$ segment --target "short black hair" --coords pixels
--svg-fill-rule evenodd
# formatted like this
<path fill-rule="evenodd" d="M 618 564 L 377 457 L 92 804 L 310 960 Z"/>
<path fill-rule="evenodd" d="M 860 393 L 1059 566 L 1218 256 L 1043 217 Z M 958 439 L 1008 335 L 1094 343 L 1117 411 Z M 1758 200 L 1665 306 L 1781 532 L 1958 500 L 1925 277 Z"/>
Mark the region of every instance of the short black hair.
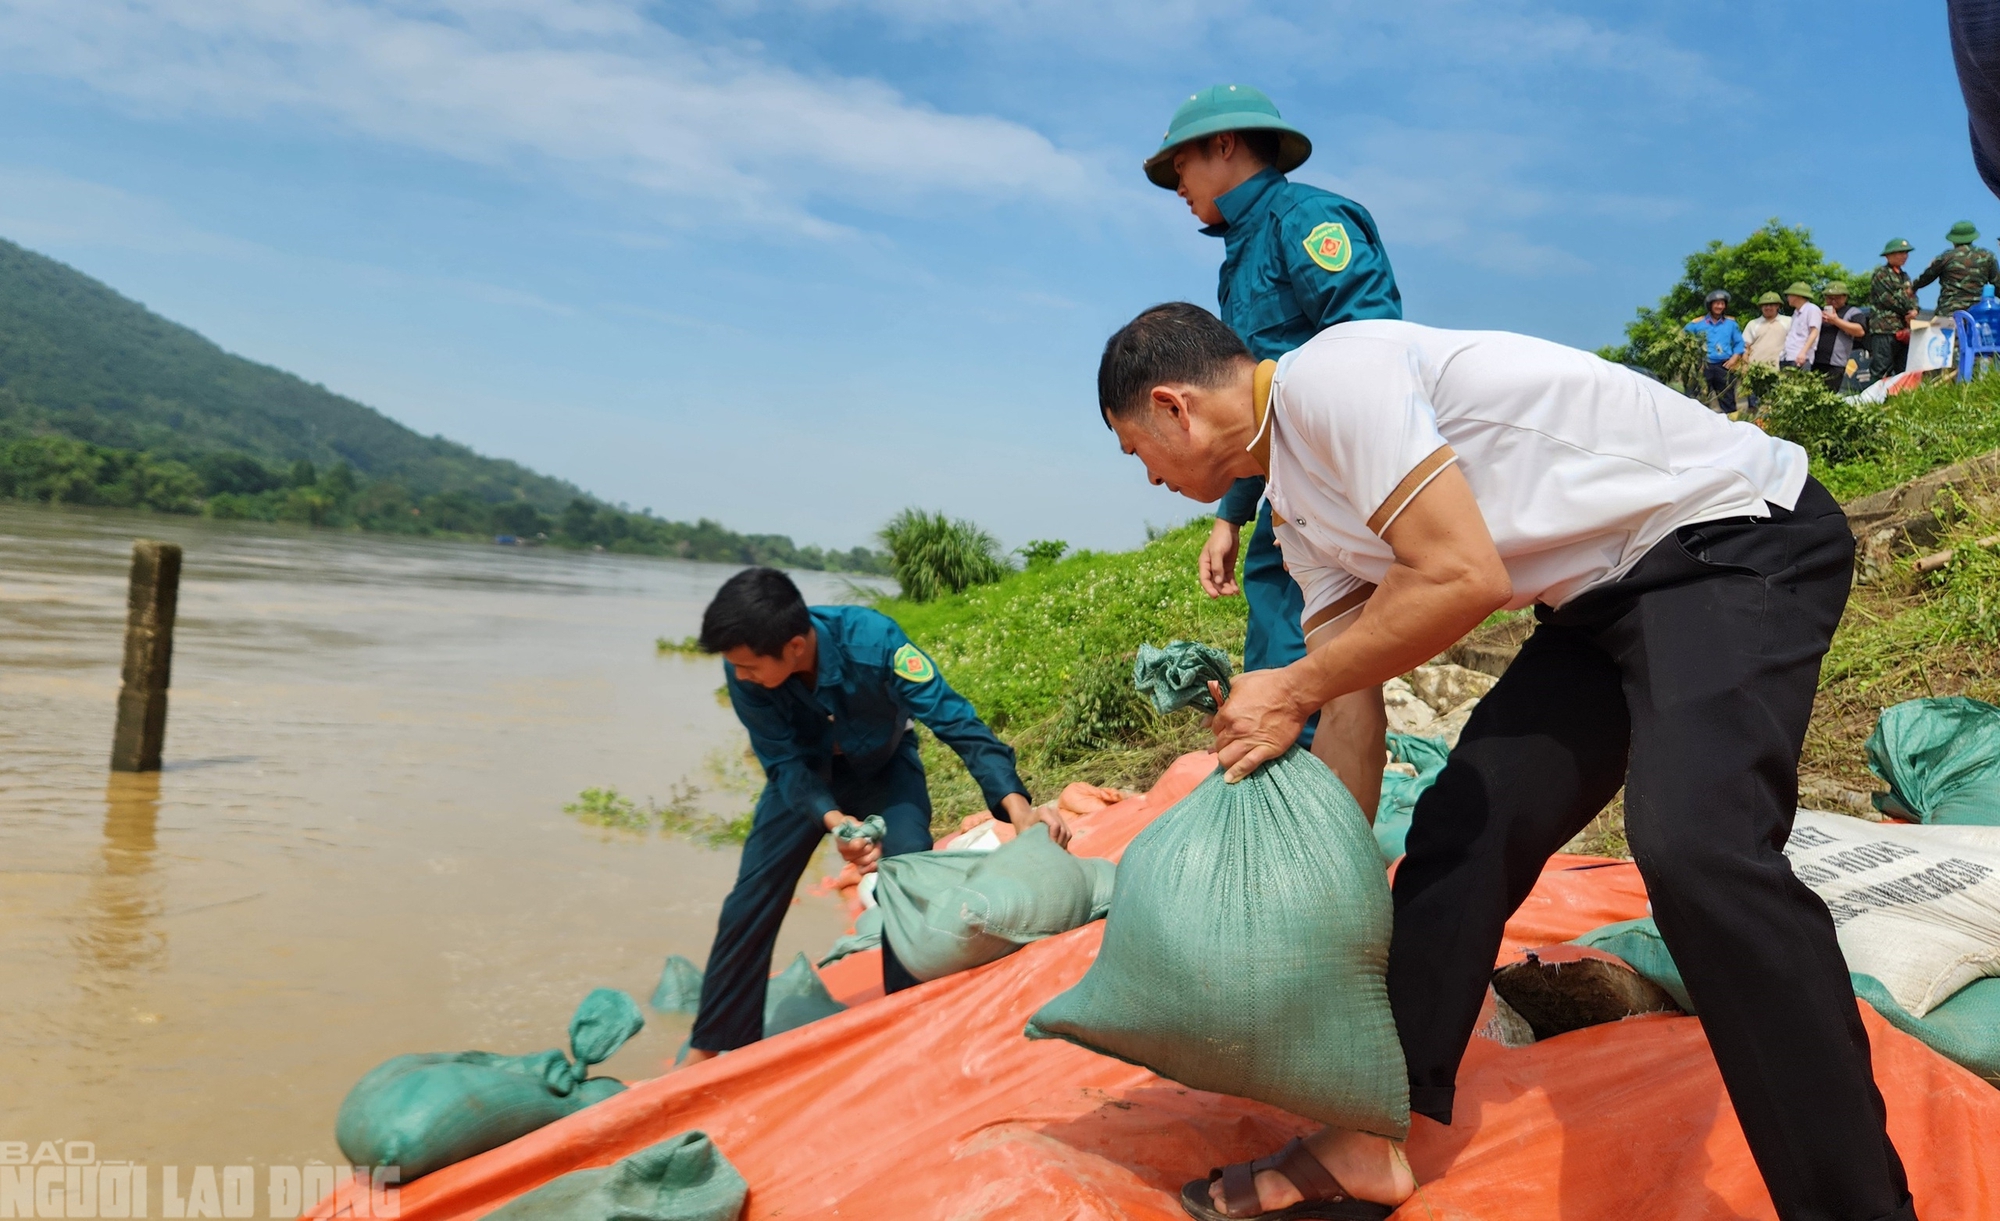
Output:
<path fill-rule="evenodd" d="M 1100 412 L 1109 428 L 1114 419 L 1132 416 L 1147 402 L 1154 387 L 1171 383 L 1213 387 L 1228 379 L 1236 362 L 1250 360 L 1250 353 L 1235 333 L 1208 310 L 1188 302 L 1172 302 L 1149 307 L 1108 339 L 1097 371 Z"/>
<path fill-rule="evenodd" d="M 768 567 L 749 567 L 725 581 L 704 612 L 698 646 L 708 654 L 721 654 L 747 644 L 759 656 L 780 657 L 788 641 L 805 635 L 813 628 L 806 604 L 796 585 L 784 572 Z"/>
<path fill-rule="evenodd" d="M 1234 131 L 1235 135 L 1250 153 L 1268 166 L 1274 166 L 1280 157 L 1281 136 L 1278 131 L 1267 129 L 1245 129 Z"/>

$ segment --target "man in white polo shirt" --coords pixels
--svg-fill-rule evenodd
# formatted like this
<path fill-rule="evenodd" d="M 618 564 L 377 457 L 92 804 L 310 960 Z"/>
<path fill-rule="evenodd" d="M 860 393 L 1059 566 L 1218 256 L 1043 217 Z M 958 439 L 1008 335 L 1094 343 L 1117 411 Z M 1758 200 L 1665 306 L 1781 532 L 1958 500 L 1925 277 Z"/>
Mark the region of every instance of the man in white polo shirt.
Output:
<path fill-rule="evenodd" d="M 1214 724 L 1222 762 L 1235 780 L 1288 749 L 1311 711 L 1430 660 L 1498 608 L 1534 606 L 1538 628 L 1469 721 L 1440 778 L 1419 801 L 1397 879 L 1388 983 L 1418 1113 L 1450 1123 L 1456 1069 L 1475 1025 L 1505 925 L 1547 861 L 1624 787 L 1627 832 L 1659 925 L 1691 992 L 1740 1122 L 1782 1219 L 1833 1221 L 1914 1218 L 1902 1165 L 1887 1137 L 1868 1046 L 1828 912 L 1781 855 L 1796 805 L 1796 768 L 1823 657 L 1850 590 L 1853 544 L 1838 504 L 1809 476 L 1804 452 L 1590 354 L 1520 335 L 1371 320 L 1335 325 L 1276 362 L 1254 363 L 1231 331 L 1199 307 L 1175 303 L 1144 312 L 1109 340 L 1099 370 L 1100 409 L 1127 451 L 1143 459 L 1152 479 L 1198 501 L 1214 501 L 1236 478 L 1264 474 L 1285 560 L 1304 591 L 1309 655 L 1288 667 L 1240 675 Z M 1382 1217 L 1416 1186 L 1398 1149 L 1381 1137 L 1327 1128 L 1305 1142 L 1329 1178 L 1253 1163 L 1256 1200 L 1228 1197 L 1220 1181 L 1190 1183 L 1182 1203 L 1195 1217 L 1256 1216 L 1308 1200 L 1341 1202 L 1291 1215 Z"/>

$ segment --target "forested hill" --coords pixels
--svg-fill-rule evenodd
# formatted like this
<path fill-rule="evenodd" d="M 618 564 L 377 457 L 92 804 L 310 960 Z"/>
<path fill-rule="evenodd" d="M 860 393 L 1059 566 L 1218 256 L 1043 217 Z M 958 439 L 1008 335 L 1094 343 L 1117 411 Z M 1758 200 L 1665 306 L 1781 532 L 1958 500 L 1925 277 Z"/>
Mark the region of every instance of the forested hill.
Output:
<path fill-rule="evenodd" d="M 0 239 L 0 419 L 20 431 L 53 431 L 95 444 L 185 460 L 216 451 L 237 451 L 283 470 L 302 460 L 327 468 L 344 461 L 366 480 L 393 479 L 417 496 L 462 490 L 485 502 L 524 500 L 545 511 L 561 511 L 579 489 L 511 462 L 485 457 L 458 443 L 423 436 L 370 408 L 279 370 L 232 355 L 195 332 L 161 317 L 64 264 Z"/>
<path fill-rule="evenodd" d="M 128 508 L 420 535 L 500 536 L 555 545 L 715 561 L 884 572 L 884 557 L 865 546 L 843 551 L 796 545 L 785 535 L 741 535 L 713 521 L 675 522 L 606 505 L 570 484 L 441 438 L 426 438 L 370 408 L 287 373 L 236 356 L 59 262 L 0 239 L 0 498 Z"/>

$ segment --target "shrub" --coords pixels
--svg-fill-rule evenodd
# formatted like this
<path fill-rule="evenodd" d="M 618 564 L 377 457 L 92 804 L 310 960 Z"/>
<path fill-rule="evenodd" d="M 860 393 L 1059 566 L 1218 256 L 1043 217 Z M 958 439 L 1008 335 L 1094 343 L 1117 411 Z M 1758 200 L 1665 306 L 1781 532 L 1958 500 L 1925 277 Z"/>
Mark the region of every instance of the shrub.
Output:
<path fill-rule="evenodd" d="M 1822 462 L 1835 464 L 1864 459 L 1885 449 L 1891 439 L 1888 418 L 1880 407 L 1844 398 L 1828 390 L 1818 376 L 1802 370 L 1784 370 L 1761 396 L 1760 413 L 1765 426 L 1775 435 L 1794 441 Z"/>
<path fill-rule="evenodd" d="M 971 586 L 998 582 L 1010 569 L 999 557 L 998 540 L 969 521 L 949 519 L 943 514 L 908 508 L 899 513 L 877 535 L 890 554 L 890 567 L 901 588 L 903 598 L 913 602 L 928 602 L 945 595 L 959 593 Z"/>
<path fill-rule="evenodd" d="M 1058 561 L 1069 551 L 1069 544 L 1060 540 L 1033 540 L 1016 550 L 1016 554 L 1022 557 L 1025 567 L 1031 569 Z"/>
<path fill-rule="evenodd" d="M 1146 699 L 1136 690 L 1132 678 L 1132 654 L 1105 657 L 1083 666 L 1062 695 L 1056 717 L 1050 727 L 1043 747 L 1051 763 L 1073 762 L 1097 752 L 1137 744 L 1156 733 L 1158 717 Z"/>

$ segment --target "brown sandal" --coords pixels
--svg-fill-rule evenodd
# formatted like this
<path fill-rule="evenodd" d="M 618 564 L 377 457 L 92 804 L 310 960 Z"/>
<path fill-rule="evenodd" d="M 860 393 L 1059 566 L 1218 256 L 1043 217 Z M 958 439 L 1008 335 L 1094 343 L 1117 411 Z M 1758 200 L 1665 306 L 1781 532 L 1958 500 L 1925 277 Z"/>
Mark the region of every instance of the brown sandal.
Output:
<path fill-rule="evenodd" d="M 1211 1170 L 1207 1178 L 1188 1182 L 1181 1192 L 1181 1202 L 1188 1215 L 1200 1221 L 1238 1221 L 1244 1217 L 1263 1221 L 1385 1221 L 1395 1210 L 1396 1206 L 1354 1199 L 1305 1147 L 1302 1139 L 1295 1138 L 1273 1155 Z M 1283 1209 L 1260 1212 L 1254 1175 L 1269 1169 L 1287 1178 L 1305 1199 Z M 1225 1212 L 1213 1208 L 1210 1186 L 1219 1179 L 1223 1187 Z"/>

